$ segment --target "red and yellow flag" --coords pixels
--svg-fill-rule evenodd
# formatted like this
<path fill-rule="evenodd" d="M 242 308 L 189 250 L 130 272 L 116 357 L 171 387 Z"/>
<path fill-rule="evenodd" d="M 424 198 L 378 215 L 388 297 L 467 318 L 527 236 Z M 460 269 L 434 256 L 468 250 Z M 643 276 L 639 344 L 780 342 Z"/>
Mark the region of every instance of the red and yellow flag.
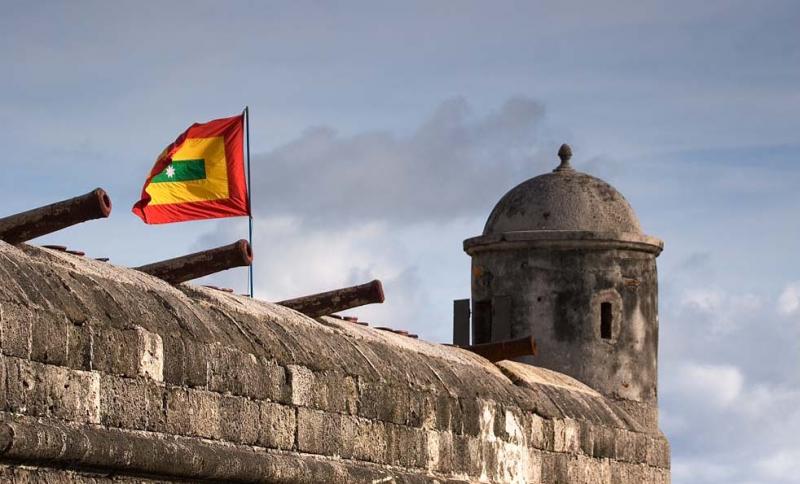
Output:
<path fill-rule="evenodd" d="M 194 123 L 159 155 L 143 187 L 141 198 L 131 210 L 147 224 L 157 224 L 214 218 L 250 215 L 247 192 L 243 151 L 244 114 L 203 123 Z"/>

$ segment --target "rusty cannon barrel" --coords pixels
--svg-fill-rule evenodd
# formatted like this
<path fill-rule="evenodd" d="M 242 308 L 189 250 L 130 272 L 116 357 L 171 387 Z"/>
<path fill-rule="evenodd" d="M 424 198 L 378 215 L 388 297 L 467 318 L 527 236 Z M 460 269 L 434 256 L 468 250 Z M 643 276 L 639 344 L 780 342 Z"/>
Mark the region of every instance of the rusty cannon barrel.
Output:
<path fill-rule="evenodd" d="M 110 198 L 103 189 L 97 188 L 87 194 L 5 217 L 0 219 L 0 239 L 10 244 L 18 244 L 89 220 L 109 217 L 112 207 Z"/>
<path fill-rule="evenodd" d="M 134 269 L 152 275 L 172 284 L 177 284 L 235 267 L 248 266 L 252 263 L 253 257 L 251 246 L 246 240 L 240 240 L 235 243 L 171 259 L 142 266 Z"/>
<path fill-rule="evenodd" d="M 461 346 L 461 348 L 471 351 L 493 362 L 509 359 L 522 356 L 535 355 L 537 351 L 535 339 L 531 336 L 527 336 L 522 338 L 510 340 L 465 346 Z"/>
<path fill-rule="evenodd" d="M 278 302 L 277 304 L 288 307 L 311 317 L 317 317 L 327 315 L 368 304 L 384 302 L 384 294 L 381 282 L 377 279 L 365 284 L 349 287 Z"/>

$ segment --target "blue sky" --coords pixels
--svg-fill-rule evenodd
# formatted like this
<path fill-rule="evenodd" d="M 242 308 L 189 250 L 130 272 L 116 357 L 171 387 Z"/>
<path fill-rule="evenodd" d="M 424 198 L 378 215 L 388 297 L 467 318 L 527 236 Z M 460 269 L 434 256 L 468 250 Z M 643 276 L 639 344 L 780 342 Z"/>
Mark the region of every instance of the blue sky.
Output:
<path fill-rule="evenodd" d="M 190 123 L 231 115 L 250 105 L 252 119 L 257 295 L 274 300 L 379 277 L 386 282 L 387 304 L 354 312 L 364 319 L 413 331 L 432 341 L 449 340 L 452 300 L 469 295 L 469 258 L 461 251 L 461 240 L 479 234 L 494 203 L 513 185 L 555 167 L 557 147 L 564 141 L 573 145 L 575 166 L 615 184 L 635 208 L 646 232 L 666 241 L 659 263 L 661 290 L 660 396 L 663 428 L 673 445 L 673 478 L 676 483 L 751 483 L 800 482 L 800 264 L 797 254 L 800 171 L 800 3 L 734 0 L 698 2 L 313 2 L 4 2 L 0 26 L 0 124 L 3 212 L 11 213 L 104 186 L 116 204 L 111 219 L 65 230 L 40 241 L 66 244 L 123 265 L 136 265 L 239 239 L 246 234 L 246 222 L 237 219 L 149 227 L 129 212 L 155 156 Z M 244 290 L 246 273 L 240 269 L 209 278 L 209 282 Z"/>

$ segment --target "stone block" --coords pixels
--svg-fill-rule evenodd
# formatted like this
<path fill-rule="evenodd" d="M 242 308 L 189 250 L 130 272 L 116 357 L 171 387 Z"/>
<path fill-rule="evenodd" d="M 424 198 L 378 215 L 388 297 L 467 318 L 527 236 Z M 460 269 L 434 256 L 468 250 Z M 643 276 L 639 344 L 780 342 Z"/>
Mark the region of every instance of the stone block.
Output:
<path fill-rule="evenodd" d="M 462 424 L 461 433 L 465 435 L 476 436 L 480 435 L 481 427 L 481 417 L 482 413 L 481 408 L 481 404 L 477 398 L 459 398 L 459 405 L 461 410 L 462 420 Z"/>
<path fill-rule="evenodd" d="M 139 380 L 143 383 L 147 405 L 146 431 L 165 433 L 167 432 L 167 402 L 168 388 L 160 384 L 147 380 Z"/>
<path fill-rule="evenodd" d="M 134 330 L 121 330 L 109 327 L 104 327 L 95 331 L 93 340 L 92 363 L 92 368 L 109 374 L 130 377 L 136 377 L 139 373 L 140 353 L 139 334 Z"/>
<path fill-rule="evenodd" d="M 299 421 L 300 417 L 294 408 L 270 402 L 260 402 L 260 421 L 257 442 L 259 446 L 282 449 L 291 449 L 295 447 L 295 435 L 300 423 Z M 309 418 L 319 419 L 318 415 L 313 414 Z"/>
<path fill-rule="evenodd" d="M 31 323 L 33 316 L 29 310 L 15 304 L 4 304 L 0 306 L 0 349 L 5 355 L 28 359 L 31 354 Z"/>
<path fill-rule="evenodd" d="M 385 445 L 385 459 L 382 459 L 385 463 L 407 467 L 425 468 L 427 464 L 427 458 L 428 454 L 427 445 L 428 441 L 426 431 L 420 429 L 407 427 L 393 424 L 380 425 L 384 429 L 385 437 L 385 444 L 378 438 L 374 439 L 376 446 L 381 444 Z M 377 447 L 375 450 L 381 449 Z"/>
<path fill-rule="evenodd" d="M 594 444 L 595 426 L 590 422 L 582 421 L 584 422 L 580 422 L 580 449 L 583 454 L 589 456 L 594 456 Z"/>
<path fill-rule="evenodd" d="M 458 399 L 449 395 L 440 393 L 427 395 L 426 403 L 430 402 L 430 406 L 426 405 L 426 413 L 431 410 L 433 418 L 431 419 L 425 418 L 426 422 L 431 420 L 432 424 L 429 428 L 434 428 L 441 431 L 450 431 L 458 433 L 462 433 L 463 423 L 463 418 L 460 404 Z"/>
<path fill-rule="evenodd" d="M 610 428 L 601 426 L 593 426 L 592 431 L 593 457 L 600 458 L 615 458 L 616 453 L 615 430 Z"/>
<path fill-rule="evenodd" d="M 426 468 L 431 471 L 439 472 L 445 474 L 455 471 L 454 462 L 453 433 L 447 432 L 441 432 L 430 430 L 427 433 L 426 453 L 427 455 Z"/>
<path fill-rule="evenodd" d="M 221 393 L 228 393 L 260 400 L 282 401 L 284 397 L 284 389 L 286 378 L 283 368 L 259 358 L 252 354 L 242 352 L 236 349 L 217 344 L 210 346 L 209 373 L 208 385 L 210 390 Z"/>
<path fill-rule="evenodd" d="M 654 483 L 658 482 L 653 474 L 657 473 L 658 469 L 652 468 L 645 465 L 622 462 L 617 461 L 613 463 L 610 469 L 611 476 L 610 481 L 615 484 L 619 482 Z"/>
<path fill-rule="evenodd" d="M 359 426 L 355 417 L 338 414 L 334 414 L 300 407 L 297 411 L 297 434 L 298 450 L 315 454 L 331 456 L 335 455 L 344 458 L 353 458 L 355 439 Z"/>
<path fill-rule="evenodd" d="M 166 428 L 168 433 L 201 437 L 211 439 L 219 439 L 221 435 L 220 428 L 221 421 L 219 405 L 220 395 L 212 392 L 197 390 L 189 390 L 182 388 L 169 388 L 166 394 Z"/>
<path fill-rule="evenodd" d="M 556 452 L 575 454 L 579 452 L 581 447 L 580 434 L 580 426 L 578 421 L 571 419 L 557 419 L 553 421 L 553 450 Z"/>
<path fill-rule="evenodd" d="M 68 324 L 67 329 L 68 346 L 67 355 L 67 361 L 66 365 L 71 368 L 79 369 L 88 371 L 92 369 L 93 333 L 92 327 L 87 324 L 80 325 Z"/>
<path fill-rule="evenodd" d="M 545 449 L 552 448 L 552 430 L 550 433 L 550 441 L 548 447 L 548 440 L 545 434 L 545 424 L 546 420 L 540 416 L 533 413 L 525 413 L 523 417 L 523 424 L 528 446 L 541 450 Z"/>
<path fill-rule="evenodd" d="M 358 386 L 358 411 L 359 415 L 371 420 L 376 420 L 414 427 L 421 427 L 424 421 L 425 395 L 406 386 L 390 385 L 386 383 L 368 380 L 360 380 Z"/>
<path fill-rule="evenodd" d="M 503 481 L 502 470 L 502 460 L 498 453 L 500 446 L 497 441 L 490 441 L 484 438 L 478 438 L 479 450 L 479 459 L 482 470 L 481 475 L 485 475 L 491 482 Z"/>
<path fill-rule="evenodd" d="M 475 437 L 464 435 L 452 435 L 453 459 L 453 468 L 458 472 L 466 473 L 470 476 L 480 476 L 482 471 L 481 452 L 481 442 Z"/>
<path fill-rule="evenodd" d="M 286 369 L 287 373 L 287 384 L 289 387 L 289 401 L 292 405 L 316 408 L 314 404 L 314 395 L 315 379 L 313 371 L 306 367 L 297 365 L 288 365 Z"/>
<path fill-rule="evenodd" d="M 183 340 L 179 337 L 171 336 L 164 336 L 162 339 L 164 359 L 163 374 L 163 381 L 166 383 L 181 386 L 185 384 L 184 376 L 185 372 L 185 352 Z"/>
<path fill-rule="evenodd" d="M 210 352 L 208 346 L 185 337 L 182 341 L 183 352 L 182 356 L 184 361 L 183 368 L 182 384 L 192 387 L 204 389 L 208 388 L 209 372 L 209 360 Z"/>
<path fill-rule="evenodd" d="M 302 406 L 340 413 L 353 414 L 357 412 L 358 390 L 355 380 L 350 376 L 335 372 L 315 372 L 303 366 L 289 365 L 287 369 L 287 383 L 290 393 L 289 397 L 292 404 L 298 406 Z"/>
<path fill-rule="evenodd" d="M 221 438 L 227 441 L 249 445 L 255 445 L 258 441 L 259 433 L 261 428 L 260 419 L 261 408 L 258 402 L 243 397 L 231 396 L 223 396 L 220 400 Z"/>
<path fill-rule="evenodd" d="M 525 423 L 524 414 L 518 409 L 511 407 L 506 407 L 498 406 L 496 411 L 494 435 L 506 442 L 519 445 L 525 445 L 527 442 L 529 428 L 526 428 Z"/>
<path fill-rule="evenodd" d="M 527 484 L 549 484 L 544 481 L 542 476 L 543 456 L 543 451 L 538 449 L 528 448 L 525 457 L 524 479 L 521 481 Z"/>
<path fill-rule="evenodd" d="M 668 469 L 670 466 L 670 447 L 668 441 L 662 437 L 648 437 L 647 442 L 647 448 L 646 463 L 651 466 L 655 467 Z"/>
<path fill-rule="evenodd" d="M 109 427 L 113 427 L 143 430 L 147 428 L 148 410 L 147 388 L 143 380 L 124 378 L 103 374 L 100 378 L 100 423 Z"/>
<path fill-rule="evenodd" d="M 354 459 L 377 463 L 382 463 L 386 461 L 389 450 L 389 438 L 387 434 L 388 427 L 393 425 L 378 421 L 371 421 L 350 417 L 343 417 L 344 424 L 352 436 L 352 455 Z"/>
<path fill-rule="evenodd" d="M 158 334 L 150 332 L 139 326 L 134 327 L 138 337 L 137 348 L 139 360 L 138 365 L 138 376 L 149 378 L 156 381 L 163 381 L 164 358 L 163 351 L 163 342 L 161 336 Z"/>
<path fill-rule="evenodd" d="M 616 484 L 616 482 L 612 481 L 610 460 L 599 460 L 581 456 L 573 456 L 567 462 L 567 470 L 568 482 L 571 484 Z M 648 481 L 625 481 L 628 482 L 650 482 Z"/>
<path fill-rule="evenodd" d="M 569 480 L 569 461 L 571 457 L 567 454 L 548 452 L 542 452 L 542 482 L 550 484 L 572 484 Z M 622 483 L 627 481 L 614 481 Z"/>
<path fill-rule="evenodd" d="M 150 332 L 139 326 L 135 326 L 130 329 L 121 330 L 109 327 L 105 327 L 96 331 L 93 337 L 92 368 L 109 374 L 130 377 L 142 376 L 158 381 L 163 381 L 163 345 L 160 335 Z"/>
<path fill-rule="evenodd" d="M 221 397 L 215 393 L 199 390 L 189 390 L 189 408 L 192 416 L 191 423 L 191 434 L 197 436 L 212 439 L 219 439 L 221 435 L 220 429 L 221 421 L 219 411 L 219 401 Z"/>
<path fill-rule="evenodd" d="M 31 320 L 31 359 L 39 362 L 61 366 L 66 366 L 68 361 L 68 343 L 69 339 L 68 326 L 71 326 L 64 316 L 58 316 L 54 314 L 44 313 L 38 312 L 33 314 Z"/>
<path fill-rule="evenodd" d="M 97 373 L 70 369 L 9 357 L 6 361 L 7 389 L 6 410 L 33 416 L 49 417 L 84 423 L 100 423 L 100 379 Z"/>

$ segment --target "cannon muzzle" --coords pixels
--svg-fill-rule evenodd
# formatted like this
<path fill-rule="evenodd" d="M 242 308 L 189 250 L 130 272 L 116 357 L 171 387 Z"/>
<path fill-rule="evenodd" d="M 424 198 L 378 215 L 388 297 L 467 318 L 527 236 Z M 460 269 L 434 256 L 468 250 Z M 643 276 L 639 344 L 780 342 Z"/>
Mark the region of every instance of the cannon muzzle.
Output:
<path fill-rule="evenodd" d="M 291 299 L 278 302 L 277 304 L 285 306 L 312 317 L 318 317 L 373 303 L 384 303 L 384 293 L 380 280 L 374 280 L 369 283 Z"/>
<path fill-rule="evenodd" d="M 537 351 L 536 343 L 534 337 L 530 336 L 517 339 L 466 346 L 461 346 L 461 348 L 471 351 L 493 362 L 524 356 L 535 355 Z"/>
<path fill-rule="evenodd" d="M 10 244 L 18 244 L 89 220 L 108 217 L 111 212 L 112 206 L 110 198 L 103 189 L 98 188 L 84 195 L 26 211 L 0 219 L 0 239 Z"/>
<path fill-rule="evenodd" d="M 134 269 L 152 275 L 172 284 L 176 284 L 195 279 L 231 268 L 242 266 L 248 266 L 252 263 L 253 257 L 251 246 L 246 240 L 240 240 L 232 244 L 191 254 L 142 266 Z"/>

